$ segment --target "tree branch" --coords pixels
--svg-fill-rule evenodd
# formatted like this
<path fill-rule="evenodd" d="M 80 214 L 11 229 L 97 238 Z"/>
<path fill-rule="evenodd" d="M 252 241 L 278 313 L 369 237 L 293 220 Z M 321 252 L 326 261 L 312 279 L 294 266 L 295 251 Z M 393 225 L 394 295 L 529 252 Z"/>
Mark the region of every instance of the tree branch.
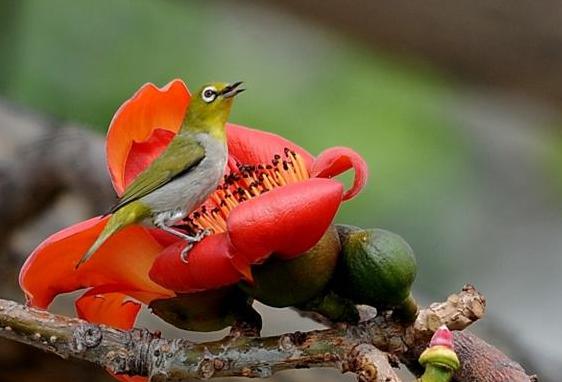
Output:
<path fill-rule="evenodd" d="M 178 381 L 193 378 L 203 378 L 232 376 L 265 377 L 281 370 L 308 367 L 336 367 L 343 371 L 353 371 L 366 381 L 398 381 L 382 351 L 387 351 L 414 370 L 420 353 L 427 345 L 433 332 L 442 324 L 460 331 L 483 316 L 486 301 L 472 286 L 466 286 L 460 293 L 449 296 L 446 302 L 434 304 L 422 310 L 414 324 L 407 326 L 392 320 L 390 315 L 377 317 L 354 326 L 341 324 L 335 328 L 305 333 L 298 332 L 265 338 L 239 336 L 234 338 L 230 336 L 218 341 L 197 344 L 184 339 L 164 339 L 145 330 L 122 331 L 101 325 L 94 325 L 78 319 L 73 319 L 30 308 L 7 300 L 0 300 L 0 336 L 31 345 L 67 358 L 71 357 L 89 361 L 117 373 L 151 376 L 151 381 Z M 471 347 L 462 346 L 461 361 L 469 366 L 459 372 L 458 381 L 487 380 L 472 377 L 475 375 L 493 375 L 495 366 L 478 362 L 478 374 L 471 367 L 474 357 L 479 358 L 478 352 L 492 350 L 480 344 Z M 526 379 L 508 379 L 512 381 L 530 381 Z M 463 340 L 457 336 L 456 340 L 462 345 Z"/>
<path fill-rule="evenodd" d="M 64 190 L 71 190 L 88 198 L 97 210 L 107 209 L 108 201 L 115 199 L 105 172 L 103 150 L 103 142 L 97 135 L 86 130 L 68 127 L 49 130 L 40 138 L 20 150 L 18 160 L 0 163 L 0 229 L 4 238 L 13 228 L 22 224 L 39 213 L 46 207 L 50 205 L 50 201 Z"/>
<path fill-rule="evenodd" d="M 497 382 L 499 381 L 512 382 L 518 382 L 537 381 L 537 376 L 528 376 L 520 364 L 512 360 L 499 350 L 473 334 L 468 332 L 454 332 L 454 343 L 456 353 L 463 362 L 463 366 L 455 375 L 455 380 L 460 381 Z"/>
<path fill-rule="evenodd" d="M 376 382 L 399 382 L 400 380 L 391 365 L 389 355 L 381 351 L 372 345 L 368 344 L 359 344 L 350 352 L 350 356 L 346 366 L 349 370 L 343 369 L 341 371 L 350 371 L 356 374 L 359 382 L 367 382 L 371 381 Z"/>

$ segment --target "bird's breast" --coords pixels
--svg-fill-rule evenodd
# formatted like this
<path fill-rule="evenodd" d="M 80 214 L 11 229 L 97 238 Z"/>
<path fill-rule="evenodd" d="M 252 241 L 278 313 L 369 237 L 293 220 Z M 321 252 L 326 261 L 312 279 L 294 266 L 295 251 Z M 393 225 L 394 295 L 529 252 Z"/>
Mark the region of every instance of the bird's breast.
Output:
<path fill-rule="evenodd" d="M 228 156 L 226 144 L 207 135 L 199 134 L 195 137 L 205 149 L 205 158 L 200 161 L 198 165 L 191 169 L 183 175 L 175 179 L 154 192 L 143 198 L 143 202 L 149 204 L 155 213 L 167 212 L 171 210 L 185 210 L 185 216 L 202 204 L 211 193 L 215 191 L 223 176 Z"/>

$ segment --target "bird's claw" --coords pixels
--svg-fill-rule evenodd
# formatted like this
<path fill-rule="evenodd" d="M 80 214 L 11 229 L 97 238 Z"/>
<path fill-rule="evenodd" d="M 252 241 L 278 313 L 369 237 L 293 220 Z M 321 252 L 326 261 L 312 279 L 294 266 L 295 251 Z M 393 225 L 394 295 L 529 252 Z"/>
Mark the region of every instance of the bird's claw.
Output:
<path fill-rule="evenodd" d="M 212 234 L 213 234 L 213 230 L 209 228 L 207 228 L 203 230 L 196 234 L 195 238 L 197 243 L 198 242 L 200 241 L 204 238 Z"/>
<path fill-rule="evenodd" d="M 187 245 L 182 249 L 180 256 L 182 262 L 187 263 L 188 263 L 188 254 L 195 244 L 199 242 L 206 237 L 212 234 L 213 232 L 212 230 L 207 228 L 200 232 L 196 234 L 193 238 L 193 240 L 189 241 Z"/>
<path fill-rule="evenodd" d="M 188 262 L 188 255 L 194 244 L 190 242 L 187 243 L 187 244 L 182 250 L 180 254 L 180 258 L 182 262 L 187 264 Z"/>

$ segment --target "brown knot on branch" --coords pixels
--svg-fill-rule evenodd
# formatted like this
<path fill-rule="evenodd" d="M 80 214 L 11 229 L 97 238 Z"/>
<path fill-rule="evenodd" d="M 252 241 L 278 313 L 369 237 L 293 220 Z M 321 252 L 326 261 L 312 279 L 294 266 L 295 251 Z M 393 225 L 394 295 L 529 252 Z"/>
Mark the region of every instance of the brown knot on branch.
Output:
<path fill-rule="evenodd" d="M 164 339 L 145 330 L 136 329 L 124 331 L 52 314 L 0 299 L 0 336 L 31 345 L 64 357 L 71 357 L 92 362 L 116 373 L 149 376 L 151 381 L 176 381 L 234 376 L 255 377 L 266 377 L 281 370 L 309 367 L 332 367 L 356 373 L 362 381 L 399 381 L 391 366 L 396 359 L 415 370 L 419 354 L 426 346 L 434 330 L 443 323 L 460 331 L 482 316 L 485 306 L 484 299 L 473 287 L 467 286 L 460 293 L 450 296 L 444 303 L 434 304 L 422 310 L 414 324 L 408 325 L 393 320 L 391 315 L 376 317 L 356 325 L 340 325 L 330 329 L 268 337 L 228 336 L 221 340 L 197 344 L 184 339 Z M 459 353 L 462 362 L 483 356 L 480 352 L 498 351 L 483 342 Z M 493 365 L 486 363 L 478 363 L 483 369 L 477 375 L 467 367 L 459 372 L 457 381 L 483 380 L 472 376 L 491 374 Z M 518 382 L 524 379 L 510 379 Z"/>

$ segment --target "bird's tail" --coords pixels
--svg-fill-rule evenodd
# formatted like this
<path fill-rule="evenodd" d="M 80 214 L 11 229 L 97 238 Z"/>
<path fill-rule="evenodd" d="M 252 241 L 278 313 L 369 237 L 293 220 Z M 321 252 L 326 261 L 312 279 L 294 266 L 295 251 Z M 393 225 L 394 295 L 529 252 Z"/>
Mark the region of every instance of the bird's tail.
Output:
<path fill-rule="evenodd" d="M 82 257 L 77 264 L 76 267 L 77 268 L 89 260 L 96 251 L 113 235 L 126 226 L 139 222 L 145 218 L 144 208 L 135 208 L 134 202 L 126 206 L 130 208 L 123 208 L 112 214 L 102 231 L 92 245 Z"/>

